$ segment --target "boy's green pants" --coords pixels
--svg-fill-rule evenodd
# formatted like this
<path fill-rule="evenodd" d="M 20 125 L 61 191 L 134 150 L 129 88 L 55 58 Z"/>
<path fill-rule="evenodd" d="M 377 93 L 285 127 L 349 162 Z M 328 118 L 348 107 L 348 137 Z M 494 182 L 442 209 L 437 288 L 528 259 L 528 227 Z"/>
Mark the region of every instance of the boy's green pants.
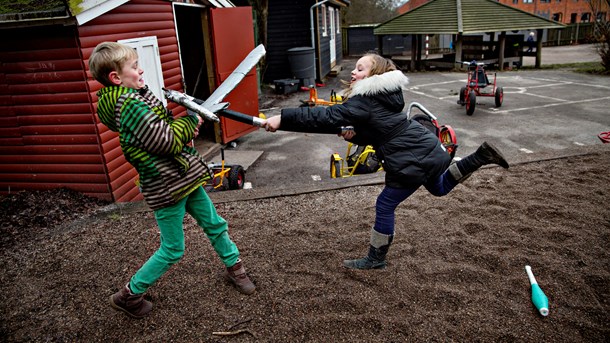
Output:
<path fill-rule="evenodd" d="M 160 237 L 161 243 L 159 248 L 150 258 L 136 273 L 130 280 L 130 290 L 137 295 L 143 293 L 159 279 L 170 267 L 181 259 L 184 253 L 185 247 L 183 225 L 183 219 L 187 211 L 203 229 L 213 247 L 225 266 L 229 267 L 234 265 L 239 257 L 239 252 L 237 247 L 228 235 L 228 226 L 226 221 L 218 215 L 212 202 L 203 188 L 200 187 L 174 205 L 154 211 L 155 217 L 160 230 Z"/>

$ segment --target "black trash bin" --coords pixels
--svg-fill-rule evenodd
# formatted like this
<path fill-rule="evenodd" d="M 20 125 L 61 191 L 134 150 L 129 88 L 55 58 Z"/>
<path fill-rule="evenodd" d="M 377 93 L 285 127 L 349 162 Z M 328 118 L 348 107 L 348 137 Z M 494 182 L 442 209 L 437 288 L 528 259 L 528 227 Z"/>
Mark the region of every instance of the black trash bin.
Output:
<path fill-rule="evenodd" d="M 298 47 L 287 50 L 290 67 L 294 77 L 300 79 L 303 86 L 308 87 L 315 84 L 315 51 L 313 47 Z"/>

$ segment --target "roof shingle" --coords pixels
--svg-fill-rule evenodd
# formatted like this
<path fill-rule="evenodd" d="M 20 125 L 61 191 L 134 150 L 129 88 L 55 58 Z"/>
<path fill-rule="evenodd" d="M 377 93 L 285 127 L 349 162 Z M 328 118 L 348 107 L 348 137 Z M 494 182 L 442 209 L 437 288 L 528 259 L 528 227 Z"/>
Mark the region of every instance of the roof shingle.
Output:
<path fill-rule="evenodd" d="M 535 29 L 562 28 L 566 25 L 490 0 L 433 0 L 427 3 L 377 26 L 374 30 L 374 35 L 399 34 L 446 34 L 492 32 Z"/>

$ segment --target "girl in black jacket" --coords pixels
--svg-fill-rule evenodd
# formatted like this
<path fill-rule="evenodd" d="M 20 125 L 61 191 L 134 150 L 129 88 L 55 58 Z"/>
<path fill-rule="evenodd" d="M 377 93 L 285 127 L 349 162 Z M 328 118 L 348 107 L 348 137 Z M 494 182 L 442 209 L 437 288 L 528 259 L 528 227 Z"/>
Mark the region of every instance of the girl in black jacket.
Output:
<path fill-rule="evenodd" d="M 402 90 L 408 82 L 408 78 L 389 60 L 375 54 L 367 54 L 358 60 L 355 68 L 351 73 L 351 84 L 344 94 L 347 99 L 344 103 L 328 107 L 303 107 L 282 109 L 281 115 L 269 118 L 263 125 L 267 131 L 273 132 L 279 129 L 290 131 L 317 133 L 336 133 L 338 128 L 344 126 L 353 126 L 355 130 L 342 132 L 343 138 L 357 145 L 372 145 L 385 171 L 385 187 L 377 198 L 375 224 L 371 231 L 370 245 L 368 255 L 363 258 L 344 261 L 344 267 L 356 269 L 377 269 L 386 267 L 386 256 L 393 239 L 396 207 L 423 185 L 434 196 L 443 196 L 480 167 L 487 164 L 498 164 L 505 168 L 509 167 L 507 162 L 499 151 L 486 141 L 472 154 L 451 165 L 451 158 L 437 137 L 416 121 L 408 119 L 406 113 L 402 112 L 405 105 Z"/>

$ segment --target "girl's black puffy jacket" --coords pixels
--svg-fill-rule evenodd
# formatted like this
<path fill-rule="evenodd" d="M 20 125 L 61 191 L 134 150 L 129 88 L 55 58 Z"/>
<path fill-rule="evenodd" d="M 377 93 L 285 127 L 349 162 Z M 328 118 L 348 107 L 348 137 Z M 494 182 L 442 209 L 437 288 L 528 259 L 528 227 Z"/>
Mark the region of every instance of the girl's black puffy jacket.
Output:
<path fill-rule="evenodd" d="M 342 104 L 326 107 L 309 107 L 289 108 L 281 110 L 281 120 L 280 129 L 289 131 L 319 133 L 337 133 L 341 126 L 353 126 L 356 134 L 351 141 L 357 145 L 373 145 L 386 173 L 386 185 L 396 188 L 419 186 L 428 180 L 439 176 L 448 168 L 451 158 L 436 136 L 416 121 L 408 120 L 406 113 L 402 112 L 405 105 L 402 90 L 408 82 L 408 78 L 399 70 L 365 78 L 354 84 L 348 100 Z"/>

